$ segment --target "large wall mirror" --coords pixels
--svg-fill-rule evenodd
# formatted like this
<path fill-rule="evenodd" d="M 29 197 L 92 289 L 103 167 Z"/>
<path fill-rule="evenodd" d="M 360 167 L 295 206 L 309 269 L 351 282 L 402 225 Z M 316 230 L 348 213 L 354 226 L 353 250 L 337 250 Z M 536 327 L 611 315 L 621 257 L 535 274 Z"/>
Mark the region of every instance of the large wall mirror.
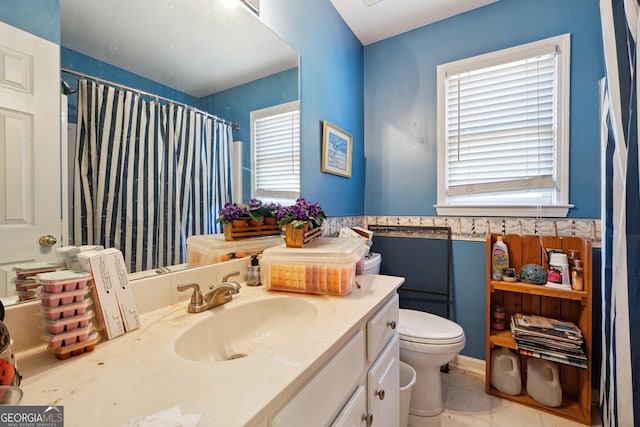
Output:
<path fill-rule="evenodd" d="M 62 130 L 68 137 L 68 163 L 67 180 L 71 182 L 75 146 L 74 127 L 77 116 L 77 81 L 84 75 L 96 78 L 186 104 L 238 125 L 233 131 L 233 141 L 242 141 L 242 199 L 250 198 L 250 111 L 299 100 L 299 54 L 262 23 L 258 16 L 259 2 L 255 0 L 236 1 L 228 0 L 112 0 L 108 1 L 60 0 L 61 39 L 61 78 L 67 94 L 69 127 Z M 16 297 L 2 297 L 4 305 L 16 302 Z M 138 273 L 131 277 L 145 277 Z"/>

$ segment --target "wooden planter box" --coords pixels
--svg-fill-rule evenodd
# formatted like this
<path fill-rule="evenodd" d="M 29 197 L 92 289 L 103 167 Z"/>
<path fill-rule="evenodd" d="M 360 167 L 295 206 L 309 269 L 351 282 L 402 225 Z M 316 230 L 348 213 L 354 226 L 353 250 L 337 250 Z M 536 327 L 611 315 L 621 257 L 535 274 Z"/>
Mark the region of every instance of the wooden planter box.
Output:
<path fill-rule="evenodd" d="M 239 227 L 235 227 L 231 224 L 224 224 L 224 236 L 226 241 L 229 241 L 248 238 L 269 236 L 281 234 L 281 230 L 277 224 L 273 225 L 251 226 Z"/>
<path fill-rule="evenodd" d="M 285 230 L 285 243 L 287 247 L 297 248 L 301 248 L 305 245 L 310 242 L 314 239 L 322 235 L 322 229 L 323 228 L 319 227 L 309 230 L 307 225 L 301 229 L 294 228 L 291 224 L 287 224 Z"/>

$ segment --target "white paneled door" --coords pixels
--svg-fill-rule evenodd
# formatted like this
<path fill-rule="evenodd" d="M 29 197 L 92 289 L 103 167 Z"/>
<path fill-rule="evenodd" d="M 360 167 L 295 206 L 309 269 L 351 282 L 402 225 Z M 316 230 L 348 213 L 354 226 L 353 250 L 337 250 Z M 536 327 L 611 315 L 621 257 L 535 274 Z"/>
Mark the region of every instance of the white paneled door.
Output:
<path fill-rule="evenodd" d="M 13 265 L 20 262 L 55 260 L 55 247 L 60 247 L 61 236 L 60 121 L 59 45 L 0 22 L 0 263 L 0 297 L 15 294 L 15 286 L 10 283 Z M 53 236 L 41 240 L 42 236 Z"/>

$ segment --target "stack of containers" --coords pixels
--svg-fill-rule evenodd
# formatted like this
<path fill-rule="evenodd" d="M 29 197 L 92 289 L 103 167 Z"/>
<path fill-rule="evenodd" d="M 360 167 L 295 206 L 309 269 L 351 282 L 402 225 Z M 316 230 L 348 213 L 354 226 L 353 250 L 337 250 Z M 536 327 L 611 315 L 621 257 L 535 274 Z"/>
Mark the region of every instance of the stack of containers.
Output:
<path fill-rule="evenodd" d="M 94 328 L 92 321 L 94 314 L 91 309 L 92 301 L 89 295 L 90 290 L 89 283 L 91 277 L 90 273 L 68 270 L 62 270 L 53 272 L 37 274 L 36 281 L 41 288 L 41 311 L 43 315 L 42 322 L 45 328 L 41 338 L 48 343 L 47 349 L 59 359 L 63 360 L 83 353 L 87 351 L 92 351 L 99 340 L 99 334 Z"/>
<path fill-rule="evenodd" d="M 36 282 L 36 276 L 41 273 L 52 272 L 58 269 L 59 267 L 57 263 L 44 262 L 31 262 L 18 264 L 13 266 L 16 276 L 13 281 L 16 287 L 17 294 L 19 301 L 25 301 L 33 299 L 36 297 L 36 290 L 38 286 Z"/>
<path fill-rule="evenodd" d="M 189 266 L 195 266 L 212 264 L 237 258 L 243 258 L 249 256 L 260 254 L 267 248 L 283 244 L 283 237 L 279 235 L 249 238 L 239 240 L 227 241 L 223 234 L 212 234 L 210 235 L 194 235 L 187 238 L 187 262 Z"/>
<path fill-rule="evenodd" d="M 266 249 L 263 253 L 261 261 L 261 281 L 269 289 L 273 290 L 344 296 L 351 293 L 355 282 L 357 264 L 361 263 L 368 249 L 362 238 L 318 238 L 301 248 L 292 248 L 284 246 L 279 246 Z"/>

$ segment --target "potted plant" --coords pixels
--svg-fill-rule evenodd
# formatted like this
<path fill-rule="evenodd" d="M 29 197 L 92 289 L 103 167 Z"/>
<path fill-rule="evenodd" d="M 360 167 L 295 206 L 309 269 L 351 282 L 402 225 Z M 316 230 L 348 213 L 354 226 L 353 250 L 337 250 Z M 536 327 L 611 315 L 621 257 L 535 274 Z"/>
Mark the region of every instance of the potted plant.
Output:
<path fill-rule="evenodd" d="M 242 205 L 238 205 L 235 203 L 227 202 L 222 209 L 221 208 L 218 212 L 219 217 L 218 217 L 217 221 L 223 224 L 232 224 L 233 227 L 245 227 L 248 225 L 249 215 L 249 210 L 246 206 Z"/>
<path fill-rule="evenodd" d="M 262 207 L 262 201 L 259 200 L 252 197 L 246 205 L 248 211 L 249 219 L 249 225 L 254 226 L 262 226 L 264 222 L 264 217 Z"/>
<path fill-rule="evenodd" d="M 278 211 L 281 207 L 281 205 L 277 203 L 267 203 L 262 205 L 261 210 L 264 218 L 265 224 L 270 225 L 275 225 L 279 222 L 276 217 Z"/>
<path fill-rule="evenodd" d="M 323 222 L 327 217 L 318 202 L 310 203 L 303 198 L 298 198 L 294 205 L 279 208 L 276 215 L 279 227 L 285 227 L 285 242 L 287 246 L 294 247 L 301 247 L 306 243 L 321 234 L 321 227 Z"/>
<path fill-rule="evenodd" d="M 273 225 L 278 224 L 275 216 L 280 205 L 276 203 L 264 203 L 258 199 L 252 198 L 247 204 L 249 219 L 250 217 L 250 223 L 253 221 L 252 225 L 260 225 L 264 224 Z"/>

